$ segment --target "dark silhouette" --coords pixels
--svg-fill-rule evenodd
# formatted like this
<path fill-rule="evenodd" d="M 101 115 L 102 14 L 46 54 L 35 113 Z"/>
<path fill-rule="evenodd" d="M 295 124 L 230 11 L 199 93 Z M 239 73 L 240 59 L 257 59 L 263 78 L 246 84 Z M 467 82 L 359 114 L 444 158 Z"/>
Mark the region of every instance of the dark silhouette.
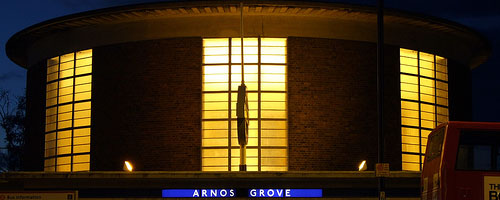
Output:
<path fill-rule="evenodd" d="M 12 98 L 7 90 L 0 89 L 0 125 L 5 132 L 5 146 L 0 148 L 6 149 L 6 152 L 2 151 L 0 159 L 0 171 L 17 171 L 21 169 L 22 161 L 22 156 L 24 144 L 25 124 L 26 96 L 19 96 L 14 98 L 15 100 L 14 104 L 12 104 Z"/>

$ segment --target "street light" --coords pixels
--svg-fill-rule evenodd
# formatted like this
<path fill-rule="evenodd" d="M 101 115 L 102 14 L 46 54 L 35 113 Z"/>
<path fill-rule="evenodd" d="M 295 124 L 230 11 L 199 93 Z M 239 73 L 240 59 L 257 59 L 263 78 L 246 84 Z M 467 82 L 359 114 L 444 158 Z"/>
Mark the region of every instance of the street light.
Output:
<path fill-rule="evenodd" d="M 131 162 L 127 161 L 124 162 L 124 168 L 123 166 L 124 171 L 132 172 L 133 170 L 133 164 L 132 166 Z"/>
<path fill-rule="evenodd" d="M 363 160 L 360 164 L 358 168 L 358 171 L 363 171 L 367 170 L 366 160 Z"/>

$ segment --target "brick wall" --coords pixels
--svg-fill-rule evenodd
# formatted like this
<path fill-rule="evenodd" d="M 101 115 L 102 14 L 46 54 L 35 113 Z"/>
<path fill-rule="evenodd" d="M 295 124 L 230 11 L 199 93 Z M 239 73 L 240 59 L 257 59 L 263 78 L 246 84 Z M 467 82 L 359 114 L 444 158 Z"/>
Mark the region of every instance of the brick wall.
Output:
<path fill-rule="evenodd" d="M 372 169 L 377 160 L 377 92 L 376 69 L 376 45 L 372 43 L 327 39 L 288 37 L 288 78 L 289 148 L 289 170 L 356 170 L 359 163 L 366 159 L 368 163 L 368 170 Z M 385 98 L 386 161 L 390 162 L 393 170 L 401 170 L 401 156 L 399 86 L 399 49 L 395 47 L 386 47 Z"/>
<path fill-rule="evenodd" d="M 124 160 L 132 160 L 137 170 L 194 171 L 200 170 L 201 160 L 200 150 L 201 142 L 201 74 L 202 38 L 175 38 L 159 40 L 135 42 L 93 48 L 93 67 L 92 112 L 91 170 L 95 171 L 122 170 Z M 369 171 L 377 160 L 376 44 L 370 43 L 330 39 L 288 37 L 288 50 L 289 171 L 332 170 L 356 170 L 360 161 L 367 159 Z M 43 163 L 46 67 L 44 61 L 28 69 L 27 96 L 27 114 L 28 122 L 24 171 L 43 171 Z M 385 152 L 386 161 L 391 163 L 391 170 L 401 170 L 400 103 L 399 90 L 399 47 L 385 46 L 385 94 L 384 101 L 386 145 Z M 450 61 L 450 119 L 467 119 L 470 115 L 470 82 L 459 81 L 465 78 L 470 81 L 470 73 L 467 68 Z"/>
<path fill-rule="evenodd" d="M 124 160 L 129 160 L 133 162 L 137 170 L 148 170 L 183 171 L 200 170 L 201 160 L 200 150 L 201 142 L 201 56 L 202 42 L 201 38 L 176 38 L 160 40 L 135 42 L 123 44 L 94 48 L 93 55 L 92 119 L 91 154 L 91 170 L 122 170 Z"/>

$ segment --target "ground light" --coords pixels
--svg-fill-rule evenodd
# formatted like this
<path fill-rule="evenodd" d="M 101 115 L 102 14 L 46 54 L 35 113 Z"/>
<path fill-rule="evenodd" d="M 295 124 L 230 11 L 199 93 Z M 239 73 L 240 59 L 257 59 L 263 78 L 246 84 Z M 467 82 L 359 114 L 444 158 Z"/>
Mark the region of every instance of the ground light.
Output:
<path fill-rule="evenodd" d="M 366 160 L 363 160 L 360 164 L 358 168 L 359 171 L 365 171 L 367 169 Z"/>
<path fill-rule="evenodd" d="M 124 168 L 123 166 L 124 171 L 132 172 L 133 170 L 133 164 L 132 166 L 131 162 L 127 161 L 124 162 Z"/>

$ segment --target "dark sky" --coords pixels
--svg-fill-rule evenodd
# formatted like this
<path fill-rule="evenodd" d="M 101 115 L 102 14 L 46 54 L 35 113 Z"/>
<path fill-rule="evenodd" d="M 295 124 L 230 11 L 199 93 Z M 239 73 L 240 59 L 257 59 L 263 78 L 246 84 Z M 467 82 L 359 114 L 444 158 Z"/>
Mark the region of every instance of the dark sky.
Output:
<path fill-rule="evenodd" d="M 472 1 L 458 0 L 385 0 L 386 7 L 444 18 L 468 26 L 484 35 L 490 41 L 492 48 L 492 54 L 488 61 L 472 71 L 474 121 L 500 121 L 500 0 L 476 0 Z M 5 54 L 5 43 L 15 33 L 31 25 L 57 17 L 79 12 L 108 7 L 139 3 L 153 2 L 153 0 L 8 0 L 0 2 L 0 20 L 2 27 L 0 31 L 0 88 L 9 89 L 13 95 L 19 95 L 24 92 L 26 77 L 26 71 L 9 60 Z M 375 5 L 377 0 L 352 0 L 336 1 L 332 0 L 329 2 L 340 2 L 367 5 Z"/>

